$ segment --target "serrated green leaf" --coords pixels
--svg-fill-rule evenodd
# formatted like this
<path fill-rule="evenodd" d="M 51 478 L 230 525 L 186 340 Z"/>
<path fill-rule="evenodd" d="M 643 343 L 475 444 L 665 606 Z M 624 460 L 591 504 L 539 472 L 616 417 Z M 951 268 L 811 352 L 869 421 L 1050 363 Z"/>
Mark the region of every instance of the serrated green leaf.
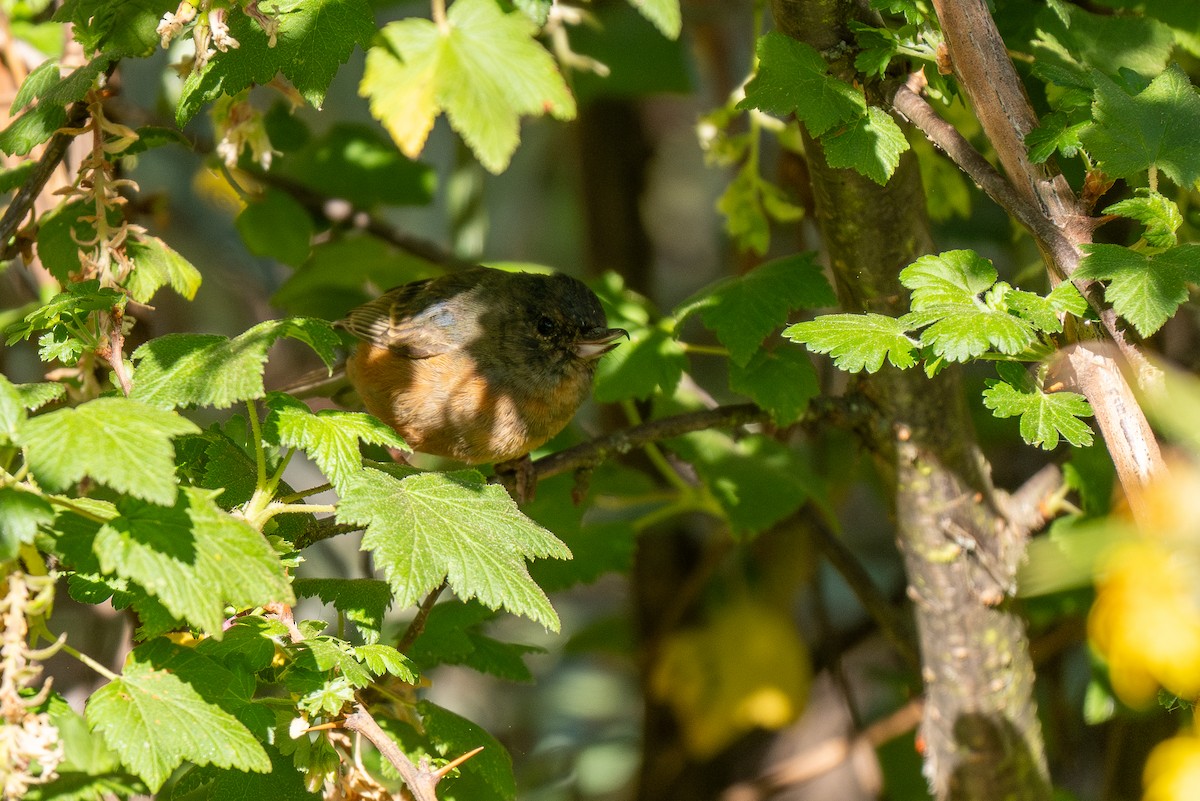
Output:
<path fill-rule="evenodd" d="M 57 130 L 65 126 L 67 119 L 67 107 L 84 97 L 99 75 L 107 69 L 111 59 L 105 57 L 98 57 L 48 87 L 39 86 L 43 91 L 38 97 L 38 103 L 8 125 L 0 134 L 0 150 L 10 155 L 25 156 L 36 146 L 50 139 Z"/>
<path fill-rule="evenodd" d="M 1143 337 L 1150 336 L 1174 315 L 1180 304 L 1188 299 L 1188 283 L 1200 283 L 1200 245 L 1186 244 L 1155 254 L 1107 244 L 1082 245 L 1085 255 L 1073 277 L 1109 280 L 1105 293 L 1106 299 L 1120 315 L 1131 323 Z"/>
<path fill-rule="evenodd" d="M 785 324 L 789 313 L 797 308 L 815 308 L 835 305 L 836 298 L 813 254 L 805 253 L 773 260 L 741 276 L 726 279 L 706 288 L 676 308 L 674 315 L 680 323 L 693 313 L 699 312 L 704 323 L 730 351 L 731 361 L 744 368 L 759 350 L 764 339 L 779 326 Z"/>
<path fill-rule="evenodd" d="M 972 305 L 944 305 L 911 312 L 900 319 L 901 323 L 910 330 L 925 328 L 921 333 L 921 345 L 931 349 L 934 354 L 951 362 L 964 362 L 984 354 L 993 348 L 1006 355 L 1020 354 L 1034 342 L 1036 335 L 1035 327 L 1028 321 L 1001 309 L 979 308 Z"/>
<path fill-rule="evenodd" d="M 369 685 L 374 680 L 369 670 L 356 658 L 350 645 L 344 641 L 325 636 L 316 636 L 292 645 L 290 649 L 294 655 L 296 666 L 312 674 L 307 677 L 296 676 L 302 686 L 307 681 L 318 680 L 309 691 L 315 700 L 320 694 L 329 699 L 342 694 L 338 679 L 344 680 L 353 688 L 360 689 Z M 327 706 L 321 701 L 323 708 L 330 713 L 338 711 L 343 702 L 337 701 L 335 705 Z M 326 681 L 326 674 L 333 674 L 333 682 Z M 332 690 L 332 695 L 325 694 Z"/>
<path fill-rule="evenodd" d="M 305 451 L 336 488 L 343 489 L 347 480 L 362 469 L 362 458 L 359 447 L 360 442 L 411 451 L 408 445 L 388 426 L 370 415 L 336 410 L 324 410 L 314 413 L 302 402 L 281 393 L 270 393 L 266 404 L 270 411 L 265 422 L 264 433 L 268 441 L 288 447 L 298 447 Z"/>
<path fill-rule="evenodd" d="M 743 109 L 754 108 L 779 116 L 795 113 L 813 136 L 820 136 L 838 124 L 849 122 L 866 114 L 866 103 L 860 91 L 829 74 L 827 63 L 813 47 L 773 30 L 759 39 L 757 46 L 759 64 L 754 78 L 747 84 L 745 98 L 736 106 Z"/>
<path fill-rule="evenodd" d="M 900 282 L 912 292 L 911 305 L 912 310 L 920 310 L 936 306 L 968 304 L 973 303 L 981 293 L 992 287 L 998 276 L 992 263 L 970 250 L 955 250 L 923 256 L 901 271 Z"/>
<path fill-rule="evenodd" d="M 756 163 L 747 160 L 738 170 L 735 176 L 717 202 L 717 209 L 726 219 L 726 230 L 741 249 L 763 254 L 768 251 L 770 240 L 770 220 L 789 222 L 802 218 L 804 210 L 787 199 L 782 189 L 760 177 Z"/>
<path fill-rule="evenodd" d="M 54 511 L 48 502 L 34 494 L 7 487 L 0 487 L 0 563 L 16 558 L 21 545 L 33 542 L 39 526 L 49 524 L 54 518 Z"/>
<path fill-rule="evenodd" d="M 126 252 L 136 266 L 124 284 L 133 299 L 141 303 L 148 303 L 160 287 L 169 286 L 185 299 L 192 300 L 202 281 L 200 271 L 186 259 L 157 237 L 145 235 L 126 242 Z"/>
<path fill-rule="evenodd" d="M 58 294 L 26 316 L 21 322 L 11 325 L 5 330 L 6 340 L 9 345 L 43 331 L 48 331 L 63 338 L 74 338 L 74 332 L 87 327 L 89 316 L 94 312 L 107 312 L 117 309 L 123 309 L 128 297 L 121 291 L 107 287 L 101 287 L 98 280 L 93 280 L 68 284 L 65 291 Z"/>
<path fill-rule="evenodd" d="M 571 554 L 559 540 L 523 515 L 505 491 L 498 486 L 485 484 L 481 475 L 473 471 L 415 474 L 399 480 L 378 470 L 368 468 L 349 480 L 337 513 L 338 521 L 367 526 L 362 549 L 371 551 L 392 588 L 396 604 L 401 607 L 416 604 L 444 581 L 462 598 L 476 598 L 491 609 L 502 607 L 558 630 L 558 618 L 543 591 L 530 579 L 525 560 L 535 558 L 571 559 Z"/>
<path fill-rule="evenodd" d="M 1156 191 L 1140 187 L 1136 192 L 1136 196 L 1113 204 L 1103 210 L 1105 215 L 1120 215 L 1136 220 L 1146 226 L 1142 237 L 1151 248 L 1170 248 L 1177 244 L 1176 232 L 1183 223 L 1183 216 L 1175 202 Z"/>
<path fill-rule="evenodd" d="M 734 362 L 730 365 L 729 388 L 753 399 L 756 404 L 770 412 L 775 423 L 784 427 L 802 418 L 810 400 L 820 394 L 816 373 L 808 356 L 797 348 L 781 347 L 773 350 L 764 349 L 757 352 L 746 365 L 740 366 Z"/>
<path fill-rule="evenodd" d="M 487 625 L 496 617 L 496 613 L 476 602 L 465 603 L 455 600 L 441 602 L 434 606 L 421 633 L 409 648 L 408 655 L 423 673 L 439 665 L 462 665 L 477 671 L 515 682 L 529 682 L 533 676 L 524 661 L 525 655 L 542 650 L 535 647 L 520 644 L 503 642 L 488 636 L 486 632 Z"/>
<path fill-rule="evenodd" d="M 682 26 L 682 19 L 680 7 L 680 0 L 629 0 L 630 4 L 659 29 L 663 35 L 670 39 L 678 39 Z"/>
<path fill-rule="evenodd" d="M 795 324 L 784 330 L 783 336 L 796 342 L 806 345 L 810 351 L 832 355 L 836 368 L 853 373 L 865 370 L 871 374 L 881 369 L 885 358 L 895 367 L 906 370 L 917 362 L 915 354 L 918 343 L 907 335 L 907 329 L 900 320 L 882 315 L 869 313 L 823 315 L 812 321 Z"/>
<path fill-rule="evenodd" d="M 265 750 L 271 762 L 271 770 L 268 774 L 216 768 L 212 766 L 193 767 L 171 781 L 171 785 L 156 797 L 164 801 L 321 801 L 324 797 L 323 793 L 309 791 L 305 783 L 305 773 L 298 769 L 291 756 L 283 754 L 277 746 L 267 743 Z"/>
<path fill-rule="evenodd" d="M 393 647 L 377 643 L 353 647 L 353 652 L 356 657 L 367 666 L 370 671 L 377 676 L 388 674 L 414 685 L 418 681 L 410 660 Z"/>
<path fill-rule="evenodd" d="M 669 395 L 673 393 L 688 363 L 683 345 L 668 332 L 659 327 L 629 329 L 629 340 L 601 359 L 596 371 L 594 397 L 599 402 L 614 402 L 631 398 L 647 398 L 656 391 Z"/>
<path fill-rule="evenodd" d="M 1051 333 L 1059 333 L 1062 329 L 1062 323 L 1058 316 L 1059 310 L 1051 299 L 1033 293 L 1020 290 L 1011 290 L 1004 294 L 1003 302 L 1007 307 L 1040 331 Z"/>
<path fill-rule="evenodd" d="M 369 579 L 299 578 L 293 582 L 293 589 L 298 597 L 315 597 L 326 603 L 331 604 L 357 626 L 367 644 L 379 641 L 385 614 L 392 601 L 390 589 L 387 582 Z"/>
<path fill-rule="evenodd" d="M 1195 147 L 1195 131 L 1200 129 L 1200 95 L 1180 67 L 1172 66 L 1153 80 L 1145 89 L 1132 95 L 1103 74 L 1095 73 L 1095 98 L 1093 106 L 1093 124 L 1082 132 L 1081 139 L 1091 155 L 1108 175 L 1117 178 L 1129 177 L 1155 166 L 1180 186 L 1191 187 L 1200 179 L 1200 154 Z"/>
<path fill-rule="evenodd" d="M 239 663 L 243 669 L 256 673 L 266 669 L 271 665 L 276 654 L 277 645 L 290 641 L 290 635 L 286 626 L 278 620 L 270 620 L 254 615 L 244 615 L 237 618 L 220 639 L 206 637 L 196 644 L 197 652 L 224 664 Z"/>
<path fill-rule="evenodd" d="M 908 141 L 899 127 L 889 114 L 878 107 L 869 106 L 864 115 L 822 136 L 821 142 L 825 149 L 826 160 L 831 167 L 851 168 L 882 186 L 888 181 L 898 165 L 902 153 L 909 149 Z"/>
<path fill-rule="evenodd" d="M 30 468 L 42 485 L 53 490 L 63 490 L 87 476 L 99 483 L 137 498 L 163 505 L 173 504 L 176 496 L 173 437 L 198 432 L 198 426 L 173 412 L 157 409 L 137 401 L 121 397 L 102 397 L 73 408 L 59 409 L 27 420 L 20 424 L 16 441 L 28 448 Z"/>
<path fill-rule="evenodd" d="M 35 411 L 48 404 L 64 397 L 66 393 L 65 385 L 55 382 L 41 382 L 35 383 L 15 385 L 22 406 L 29 411 Z M 4 413 L 0 410 L 0 421 L 4 419 Z M 4 430 L 4 424 L 0 422 L 0 431 Z"/>
<path fill-rule="evenodd" d="M 211 501 L 214 494 L 197 488 L 185 488 L 174 507 L 153 506 L 130 501 L 118 505 L 122 515 L 101 527 L 93 544 L 103 572 L 134 580 L 151 595 L 157 598 L 174 617 L 188 622 L 209 636 L 220 638 L 226 604 L 242 609 L 274 602 L 292 603 L 294 597 L 278 557 L 263 536 L 243 521 L 228 515 Z"/>
<path fill-rule="evenodd" d="M 1083 396 L 1072 392 L 1046 393 L 1026 376 L 1021 382 L 1021 386 L 1016 386 L 1006 381 L 989 380 L 983 394 L 984 405 L 1000 418 L 1019 416 L 1020 435 L 1029 444 L 1048 450 L 1056 448 L 1061 437 L 1077 447 L 1091 445 L 1094 436 L 1088 425 L 1079 418 L 1092 415 L 1092 409 Z"/>
<path fill-rule="evenodd" d="M 160 38 L 156 32 L 156 27 L 165 13 L 176 10 L 179 4 L 172 0 L 67 0 L 54 14 L 54 21 L 73 23 L 74 36 L 87 51 L 99 50 L 114 58 L 147 56 L 158 47 Z"/>
<path fill-rule="evenodd" d="M 443 29 L 430 20 L 410 18 L 390 23 L 382 30 L 383 43 L 371 47 L 359 93 L 370 100 L 371 113 L 385 125 L 400 148 L 410 159 L 419 156 L 436 117 L 444 110 L 450 122 L 489 171 L 497 174 L 505 169 L 519 141 L 520 116 L 550 114 L 559 119 L 572 119 L 576 112 L 575 103 L 550 54 L 533 38 L 537 28 L 520 12 L 505 13 L 491 0 L 458 0 L 451 5 Z"/>
<path fill-rule="evenodd" d="M 1081 318 L 1088 310 L 1088 303 L 1073 283 L 1069 281 L 1064 281 L 1054 288 L 1046 297 L 1057 312 L 1065 312 Z"/>
<path fill-rule="evenodd" d="M 260 323 L 232 340 L 218 335 L 194 334 L 172 334 L 152 340 L 139 347 L 132 355 L 136 366 L 132 398 L 163 408 L 187 406 L 211 406 L 225 408 L 239 401 L 264 397 L 263 372 L 269 348 L 281 337 L 297 339 L 311 346 L 327 365 L 332 365 L 340 340 L 327 321 L 311 318 L 291 318 Z"/>
<path fill-rule="evenodd" d="M 281 72 L 311 105 L 320 109 L 328 87 L 341 63 L 345 62 L 356 46 L 365 47 L 375 31 L 373 16 L 367 0 L 307 0 L 302 3 L 289 3 L 286 9 L 279 8 L 280 3 L 264 3 L 261 10 L 273 16 L 279 24 L 274 48 L 260 26 L 243 13 L 232 11 L 227 16 L 230 33 L 239 43 L 240 47 L 216 55 L 200 70 L 191 74 L 185 81 L 176 112 L 176 120 L 181 127 L 195 115 L 203 105 L 223 95 L 232 96 L 252 86 L 268 83 Z"/>
<path fill-rule="evenodd" d="M 61 79 L 60 65 L 58 61 L 52 59 L 46 61 L 30 72 L 22 83 L 12 101 L 10 115 L 18 113 L 22 111 L 35 100 L 47 94 L 49 90 L 59 83 Z"/>
<path fill-rule="evenodd" d="M 231 675 L 214 663 L 191 662 L 184 671 L 177 663 L 165 670 L 154 663 L 160 651 L 143 646 L 130 653 L 121 676 L 98 690 L 89 699 L 86 710 L 87 722 L 98 731 L 131 771 L 145 781 L 151 791 L 157 791 L 175 768 L 186 762 L 260 772 L 270 770 L 270 762 L 260 743 L 236 717 L 213 700 L 214 687 Z"/>
<path fill-rule="evenodd" d="M 1080 134 L 1089 124 L 1088 120 L 1075 120 L 1060 112 L 1052 112 L 1041 120 L 1038 128 L 1025 135 L 1024 142 L 1029 154 L 1030 161 L 1036 164 L 1043 163 L 1057 153 L 1072 159 L 1082 146 Z"/>

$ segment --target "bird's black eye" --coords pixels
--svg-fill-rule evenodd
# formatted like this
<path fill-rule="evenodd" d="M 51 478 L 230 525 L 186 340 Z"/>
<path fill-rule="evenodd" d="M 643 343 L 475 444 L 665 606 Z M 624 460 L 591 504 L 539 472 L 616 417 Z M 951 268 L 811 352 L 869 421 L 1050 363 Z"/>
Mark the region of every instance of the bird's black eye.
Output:
<path fill-rule="evenodd" d="M 555 328 L 554 321 L 548 316 L 542 316 L 537 323 L 537 332 L 543 336 L 549 336 L 554 332 Z"/>

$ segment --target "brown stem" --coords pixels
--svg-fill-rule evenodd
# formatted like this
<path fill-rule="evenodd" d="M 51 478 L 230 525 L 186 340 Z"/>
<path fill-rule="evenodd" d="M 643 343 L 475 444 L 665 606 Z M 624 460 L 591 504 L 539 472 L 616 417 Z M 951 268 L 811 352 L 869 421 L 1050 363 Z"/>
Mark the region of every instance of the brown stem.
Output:
<path fill-rule="evenodd" d="M 344 725 L 346 729 L 360 734 L 372 743 L 376 748 L 396 769 L 412 794 L 414 801 L 437 801 L 436 786 L 441 777 L 438 772 L 430 769 L 427 759 L 422 759 L 420 764 L 414 764 L 387 734 L 363 705 L 360 703 L 355 705 L 355 711 L 345 719 Z"/>
<path fill-rule="evenodd" d="M 442 592 L 447 588 L 447 581 L 444 582 L 428 594 L 420 606 L 417 613 L 407 628 L 396 646 L 397 650 L 403 653 L 407 651 L 424 629 L 428 617 Z"/>

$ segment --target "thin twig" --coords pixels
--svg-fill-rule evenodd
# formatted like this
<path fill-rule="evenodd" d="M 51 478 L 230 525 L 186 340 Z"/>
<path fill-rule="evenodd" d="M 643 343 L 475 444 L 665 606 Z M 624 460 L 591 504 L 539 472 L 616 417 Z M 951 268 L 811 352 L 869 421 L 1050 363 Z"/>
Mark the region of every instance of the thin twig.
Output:
<path fill-rule="evenodd" d="M 360 703 L 355 705 L 355 711 L 345 719 L 344 725 L 346 729 L 360 734 L 372 743 L 379 752 L 394 766 L 409 789 L 415 801 L 437 801 L 435 789 L 439 777 L 435 771 L 430 771 L 427 759 L 422 759 L 420 766 L 413 763 L 379 725 L 366 708 Z"/>
<path fill-rule="evenodd" d="M 396 646 L 397 650 L 403 653 L 407 651 L 423 631 L 428 618 L 441 593 L 447 588 L 448 583 L 445 581 L 430 593 L 424 600 Z"/>

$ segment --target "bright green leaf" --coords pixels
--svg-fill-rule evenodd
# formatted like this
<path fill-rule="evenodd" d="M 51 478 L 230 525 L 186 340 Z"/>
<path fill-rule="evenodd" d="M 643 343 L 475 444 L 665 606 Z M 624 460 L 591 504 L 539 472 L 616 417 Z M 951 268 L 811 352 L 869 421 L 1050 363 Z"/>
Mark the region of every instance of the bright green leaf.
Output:
<path fill-rule="evenodd" d="M 1132 95 L 1109 78 L 1099 73 L 1094 74 L 1096 91 L 1093 107 L 1093 125 L 1082 132 L 1081 139 L 1091 155 L 1111 178 L 1132 177 L 1154 165 L 1178 185 L 1191 188 L 1200 178 L 1200 151 L 1195 146 L 1195 132 L 1200 129 L 1200 95 L 1180 68 L 1172 66 L 1153 80 L 1145 89 Z"/>
<path fill-rule="evenodd" d="M 1058 445 L 1060 437 L 1077 447 L 1091 445 L 1094 435 L 1088 425 L 1079 418 L 1092 415 L 1092 409 L 1083 396 L 1072 392 L 1045 393 L 1041 388 L 1025 382 L 1019 387 L 1005 381 L 989 380 L 983 395 L 985 405 L 999 418 L 1018 416 L 1021 436 L 1029 444 L 1051 451 Z"/>
<path fill-rule="evenodd" d="M 197 426 L 174 412 L 154 408 L 138 401 L 121 397 L 102 397 L 73 408 L 63 408 L 27 420 L 19 426 L 17 442 L 28 448 L 30 468 L 41 483 L 52 490 L 63 490 L 87 476 L 99 483 L 141 499 L 163 505 L 174 504 L 176 495 L 173 437 L 198 432 Z"/>
<path fill-rule="evenodd" d="M 744 368 L 759 350 L 764 339 L 778 327 L 786 323 L 789 312 L 799 308 L 815 308 L 834 305 L 837 299 L 812 253 L 807 253 L 773 260 L 741 276 L 726 279 L 702 290 L 675 309 L 674 316 L 681 322 L 694 312 L 699 312 L 704 323 L 730 351 L 731 361 Z"/>
<path fill-rule="evenodd" d="M 39 144 L 48 140 L 67 123 L 67 108 L 73 103 L 82 99 L 95 83 L 97 77 L 108 68 L 110 61 L 107 57 L 98 57 L 50 86 L 39 85 L 38 103 L 7 126 L 0 134 L 0 150 L 10 155 L 26 155 Z"/>
<path fill-rule="evenodd" d="M 902 153 L 910 148 L 901 129 L 888 113 L 873 105 L 866 109 L 866 114 L 822 136 L 821 142 L 825 149 L 826 160 L 831 167 L 851 168 L 881 185 L 885 185 L 898 165 Z"/>
<path fill-rule="evenodd" d="M 201 283 L 201 274 L 191 263 L 159 238 L 151 236 L 144 236 L 127 242 L 126 251 L 136 267 L 124 283 L 132 298 L 141 303 L 148 303 L 160 287 L 169 286 L 185 299 L 192 300 Z"/>
<path fill-rule="evenodd" d="M 811 352 L 831 354 L 837 369 L 853 373 L 865 370 L 871 374 L 881 369 L 885 358 L 895 367 L 906 369 L 914 365 L 916 360 L 915 353 L 918 343 L 907 335 L 907 329 L 898 319 L 872 313 L 864 314 L 840 314 L 824 315 L 812 321 L 795 324 L 784 330 L 783 336 L 806 345 Z"/>
<path fill-rule="evenodd" d="M 974 302 L 977 296 L 991 287 L 996 282 L 997 274 L 992 263 L 970 250 L 956 250 L 923 256 L 900 272 L 901 283 L 912 292 L 911 305 L 912 310 L 920 310 L 936 306 L 966 304 Z"/>
<path fill-rule="evenodd" d="M 1103 213 L 1107 215 L 1119 215 L 1136 220 L 1146 226 L 1142 238 L 1151 248 L 1171 248 L 1177 244 L 1176 232 L 1183 223 L 1183 216 L 1175 202 L 1157 192 L 1144 188 L 1140 188 L 1136 190 L 1136 196 L 1120 201 L 1105 208 Z"/>
<path fill-rule="evenodd" d="M 41 382 L 16 385 L 15 388 L 25 409 L 35 411 L 48 404 L 64 397 L 66 393 L 65 385 L 55 382 Z M 0 420 L 3 420 L 3 412 L 0 412 Z M 0 422 L 0 430 L 3 430 L 3 424 Z"/>
<path fill-rule="evenodd" d="M 738 108 L 753 108 L 782 117 L 794 112 L 813 136 L 820 136 L 835 126 L 861 117 L 866 111 L 866 103 L 860 91 L 829 74 L 826 62 L 814 48 L 774 30 L 760 38 L 757 47 L 759 63 L 755 76 L 747 85 L 745 98 L 738 103 Z"/>
<path fill-rule="evenodd" d="M 493 0 L 458 0 L 449 7 L 447 27 L 441 29 L 432 21 L 410 17 L 388 24 L 382 31 L 384 42 L 371 47 L 359 93 L 370 100 L 372 114 L 383 122 L 402 151 L 412 159 L 419 155 L 436 118 L 442 111 L 488 170 L 497 174 L 506 168 L 519 140 L 519 117 L 550 113 L 558 119 L 573 119 L 576 105 L 550 54 L 533 38 L 537 27 L 519 11 L 504 13 Z"/>
<path fill-rule="evenodd" d="M 416 684 L 417 678 L 410 660 L 393 647 L 386 645 L 376 643 L 353 647 L 353 652 L 356 658 L 366 665 L 371 672 L 377 676 L 388 674 L 397 677 L 410 684 Z"/>
<path fill-rule="evenodd" d="M 376 29 L 368 0 L 306 0 L 301 3 L 288 3 L 287 8 L 273 15 L 279 24 L 276 45 L 272 47 L 260 26 L 243 13 L 231 9 L 227 17 L 231 35 L 238 40 L 240 47 L 216 55 L 200 70 L 191 74 L 185 81 L 176 112 L 176 120 L 181 127 L 197 113 L 203 105 L 223 95 L 232 96 L 254 85 L 265 85 L 281 72 L 310 104 L 319 109 L 339 65 L 345 62 L 356 46 L 365 47 Z M 270 15 L 281 3 L 263 3 L 262 10 Z"/>
<path fill-rule="evenodd" d="M 157 25 L 165 13 L 176 10 L 179 4 L 172 0 L 68 0 L 54 13 L 54 21 L 73 23 L 74 36 L 87 51 L 99 50 L 112 57 L 142 57 L 150 55 L 159 45 L 160 38 L 156 32 Z"/>
<path fill-rule="evenodd" d="M 1108 280 L 1104 296 L 1119 314 L 1131 323 L 1144 338 L 1158 330 L 1188 298 L 1188 284 L 1200 283 L 1200 245 L 1186 244 L 1155 254 L 1107 244 L 1082 245 L 1085 256 L 1073 277 Z"/>
<path fill-rule="evenodd" d="M 338 510 L 338 521 L 367 526 L 363 539 L 363 550 L 370 550 L 390 583 L 398 607 L 416 604 L 445 580 L 460 598 L 476 598 L 488 608 L 503 608 L 558 630 L 558 618 L 545 595 L 529 576 L 525 560 L 535 558 L 571 559 L 570 551 L 551 534 L 523 515 L 502 487 L 486 484 L 478 472 L 422 473 L 398 479 L 375 469 L 366 469 L 350 480 Z"/>
<path fill-rule="evenodd" d="M 193 663 L 183 676 L 176 665 L 171 669 L 159 668 L 154 662 L 155 653 L 146 651 L 144 646 L 129 654 L 122 676 L 93 693 L 87 704 L 86 716 L 90 725 L 97 729 L 130 770 L 145 781 L 152 791 L 157 791 L 175 768 L 187 761 L 197 764 L 262 772 L 270 769 L 270 763 L 260 743 L 235 716 L 212 701 L 212 683 L 220 682 L 229 675 L 214 663 Z"/>
<path fill-rule="evenodd" d="M 269 347 L 282 336 L 306 342 L 329 366 L 335 361 L 334 351 L 341 341 L 327 321 L 310 318 L 291 318 L 260 323 L 232 340 L 218 335 L 194 334 L 171 334 L 150 341 L 138 348 L 132 356 L 136 366 L 132 398 L 163 408 L 186 406 L 211 406 L 224 409 L 236 402 L 264 397 L 263 373 Z"/>
<path fill-rule="evenodd" d="M 497 640 L 487 635 L 487 627 L 497 614 L 476 602 L 465 603 L 456 600 L 438 603 L 427 618 L 425 627 L 409 649 L 409 655 L 423 673 L 439 665 L 463 665 L 479 672 L 499 677 L 509 681 L 527 682 L 532 680 L 532 675 L 523 658 L 528 654 L 542 650 L 535 647 Z"/>
<path fill-rule="evenodd" d="M 744 367 L 732 362 L 730 366 L 730 388 L 734 391 L 750 397 L 756 404 L 770 412 L 776 424 L 783 426 L 796 422 L 802 417 L 810 400 L 820 394 L 816 373 L 808 356 L 797 348 L 781 347 L 773 350 L 764 349 L 757 352 Z"/>
<path fill-rule="evenodd" d="M 4 375 L 0 373 L 0 446 L 12 442 L 16 439 L 20 426 L 27 417 L 25 405 L 18 390 Z"/>
<path fill-rule="evenodd" d="M 1081 147 L 1080 132 L 1087 128 L 1089 121 L 1074 121 L 1064 113 L 1053 112 L 1043 117 L 1038 128 L 1031 131 L 1024 138 L 1025 145 L 1029 152 L 1029 159 L 1036 164 L 1043 163 L 1057 153 L 1072 159 Z"/>
<path fill-rule="evenodd" d="M 292 603 L 292 591 L 277 555 L 263 536 L 243 521 L 229 515 L 216 506 L 209 491 L 186 487 L 174 507 L 154 506 L 133 502 L 118 504 L 122 515 L 100 527 L 94 546 L 103 572 L 129 578 L 158 599 L 174 617 L 187 621 L 210 636 L 220 637 L 226 604 L 242 609 L 274 602 Z"/>
<path fill-rule="evenodd" d="M 54 519 L 54 512 L 49 503 L 37 495 L 12 488 L 0 487 L 0 563 L 6 562 L 17 556 L 20 545 L 32 543 L 39 526 L 48 524 Z"/>
<path fill-rule="evenodd" d="M 271 393 L 266 401 L 270 412 L 265 423 L 264 432 L 269 441 L 285 446 L 302 448 L 339 490 L 345 487 L 347 480 L 362 470 L 362 459 L 359 447 L 359 441 L 408 451 L 412 450 L 390 427 L 368 414 L 330 410 L 324 410 L 314 413 L 302 402 L 281 393 Z"/>
<path fill-rule="evenodd" d="M 687 356 L 682 344 L 661 327 L 630 329 L 630 338 L 601 359 L 596 372 L 594 396 L 598 402 L 612 402 L 632 398 L 647 398 L 657 390 L 667 395 L 672 394 L 687 366 Z"/>

